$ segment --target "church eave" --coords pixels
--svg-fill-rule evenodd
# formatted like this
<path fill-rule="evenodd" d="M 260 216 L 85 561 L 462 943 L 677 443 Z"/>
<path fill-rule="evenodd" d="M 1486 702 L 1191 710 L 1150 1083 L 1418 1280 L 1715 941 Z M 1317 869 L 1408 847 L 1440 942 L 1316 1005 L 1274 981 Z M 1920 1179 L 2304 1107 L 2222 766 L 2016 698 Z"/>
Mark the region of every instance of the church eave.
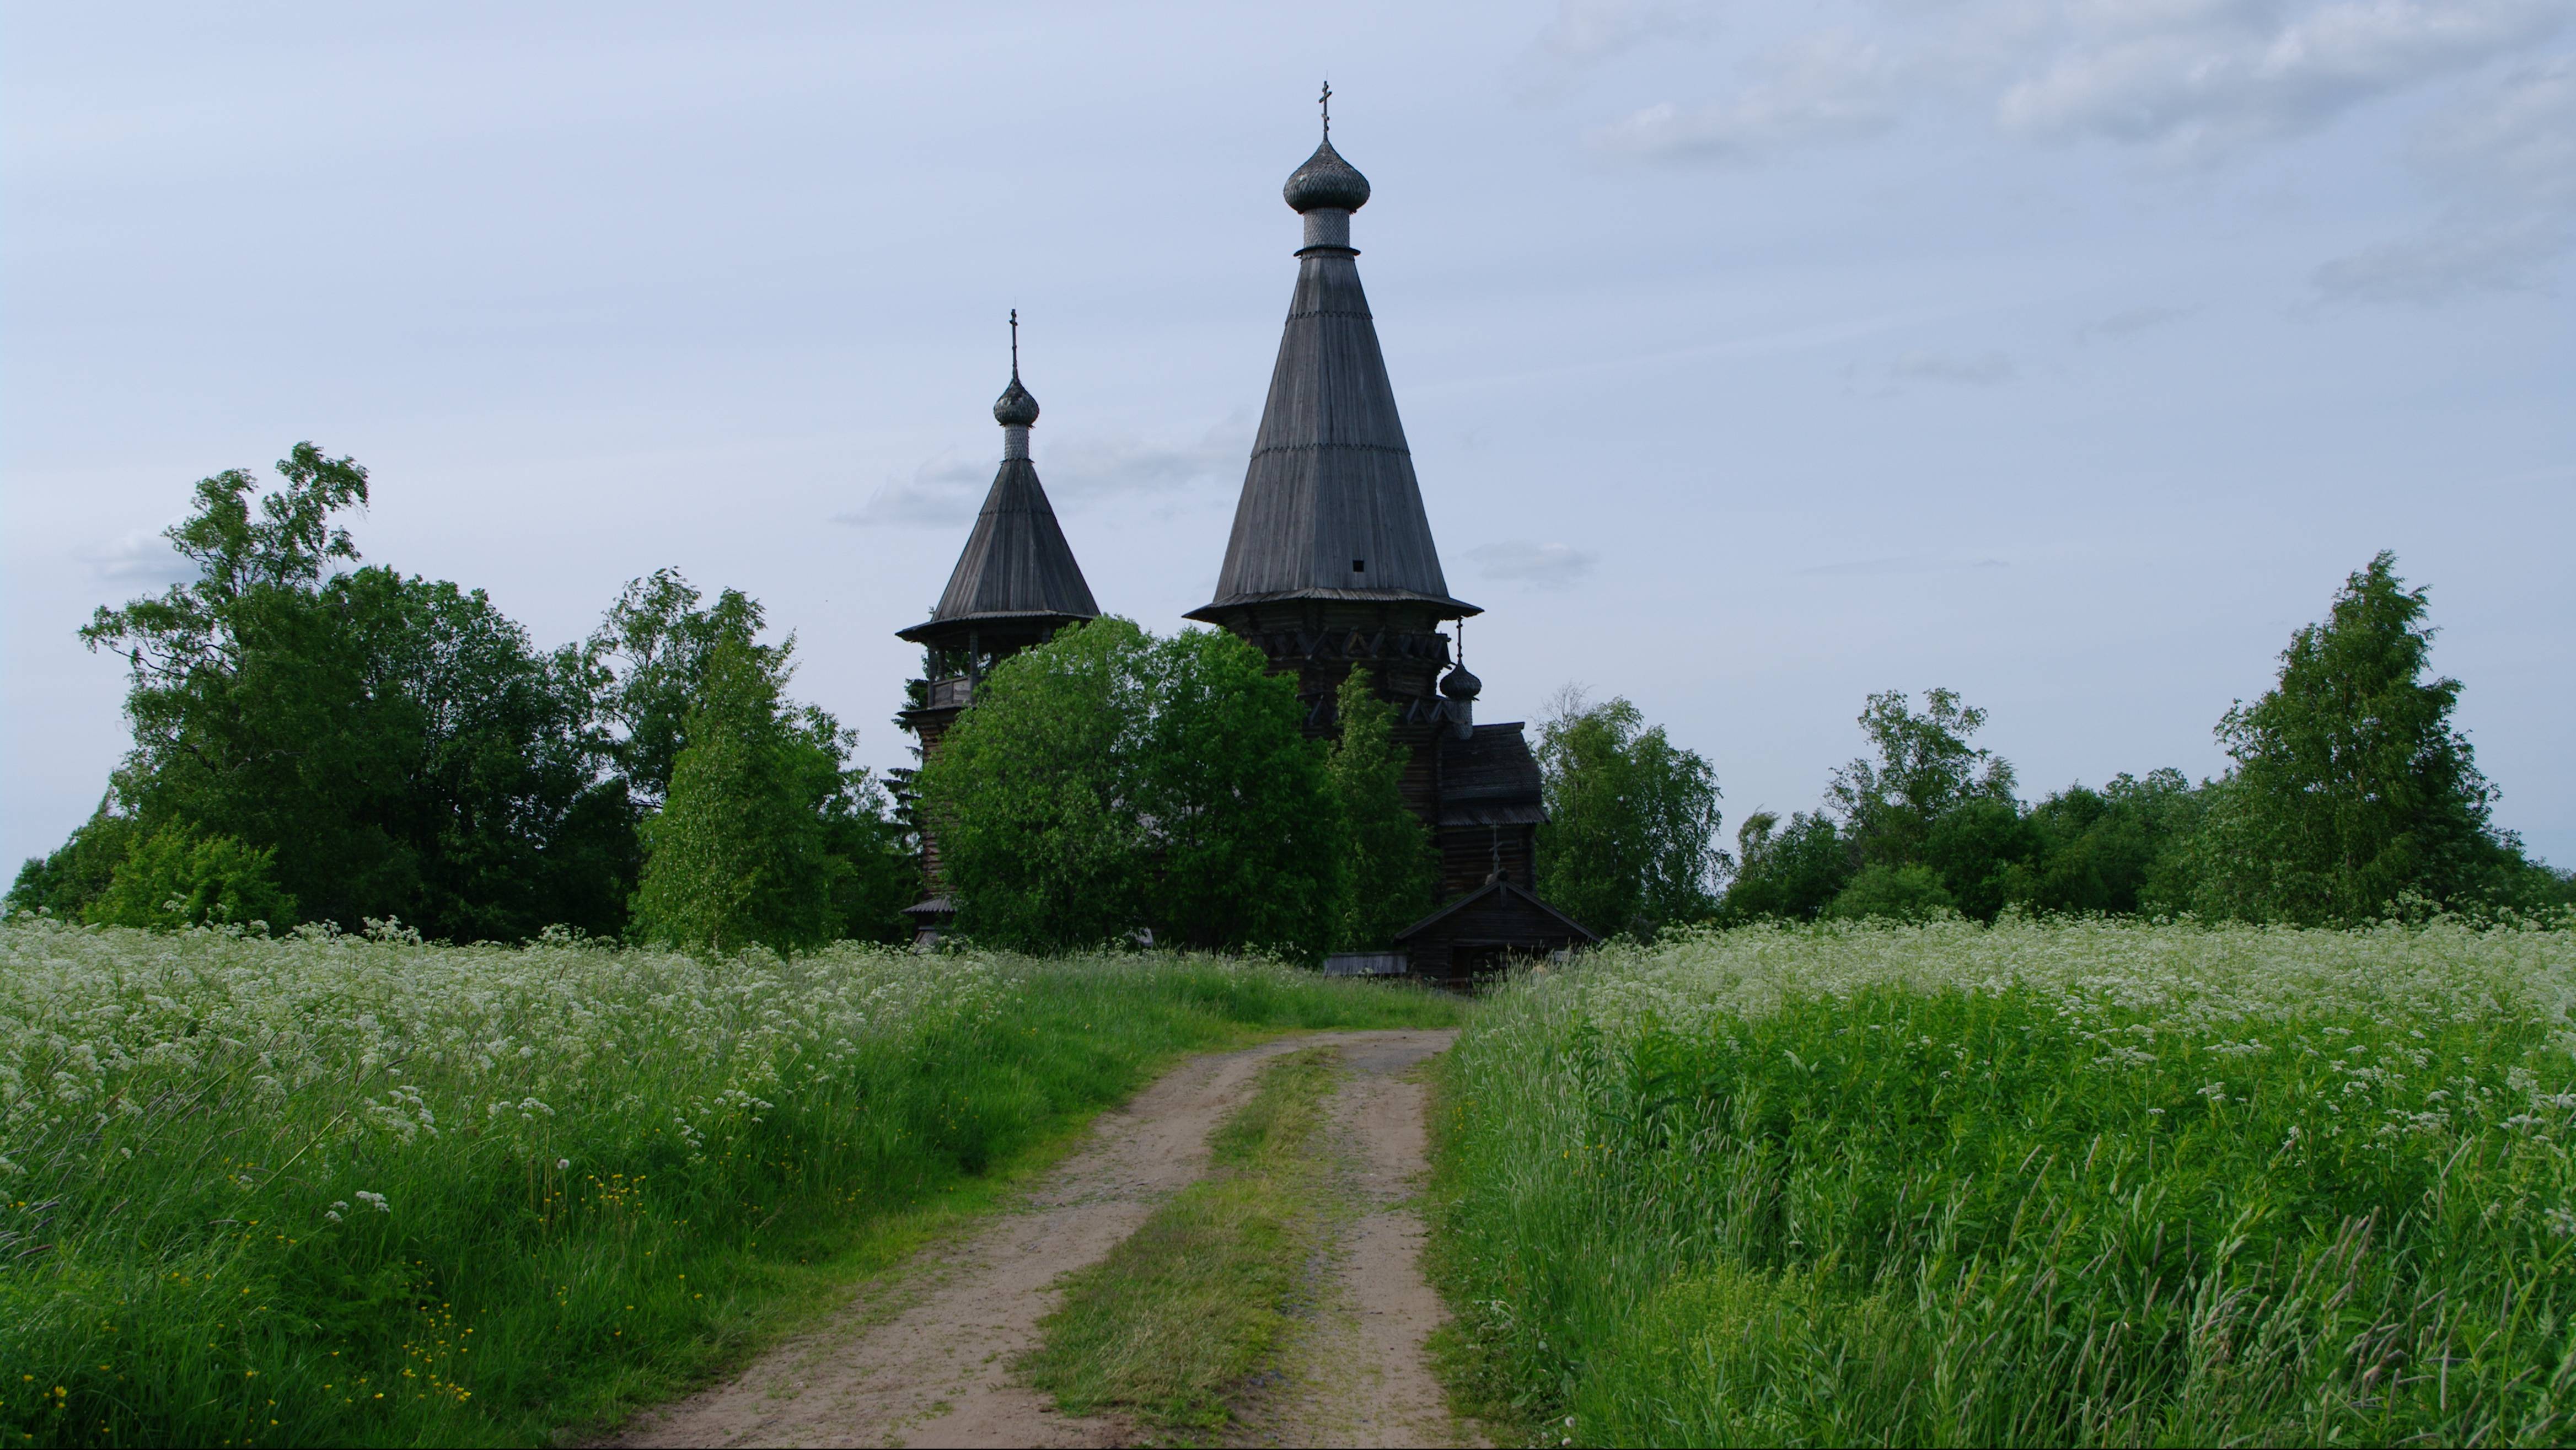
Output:
<path fill-rule="evenodd" d="M 1185 618 L 1210 623 L 1224 623 L 1228 615 L 1245 608 L 1282 602 L 1305 601 L 1392 604 L 1426 604 L 1434 607 L 1439 618 L 1465 618 L 1482 613 L 1482 608 L 1445 595 L 1403 590 L 1346 589 L 1319 587 L 1241 594 L 1219 599 L 1183 614 Z"/>
<path fill-rule="evenodd" d="M 931 643 L 937 636 L 961 634 L 968 629 L 988 624 L 1053 625 L 1058 627 L 1089 622 L 1098 615 L 1043 610 L 1033 611 L 1000 610 L 937 617 L 898 631 L 897 637 L 913 643 Z"/>

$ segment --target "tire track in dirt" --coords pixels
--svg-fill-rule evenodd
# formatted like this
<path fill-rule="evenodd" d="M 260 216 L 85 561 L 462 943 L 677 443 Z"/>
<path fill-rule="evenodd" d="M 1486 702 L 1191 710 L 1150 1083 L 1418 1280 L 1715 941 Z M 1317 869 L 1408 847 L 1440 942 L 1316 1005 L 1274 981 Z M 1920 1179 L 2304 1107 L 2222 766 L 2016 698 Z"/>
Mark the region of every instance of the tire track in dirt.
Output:
<path fill-rule="evenodd" d="M 1314 1045 L 1337 1045 L 1352 1062 L 1416 1062 L 1447 1046 L 1451 1032 L 1380 1031 L 1307 1034 L 1240 1051 L 1193 1058 L 1096 1123 L 1091 1137 L 1011 1210 L 922 1256 L 822 1326 L 783 1343 L 723 1384 L 635 1418 L 611 1444 L 626 1446 L 1104 1446 L 1131 1443 L 1136 1428 L 1115 1418 L 1075 1418 L 1054 1413 L 1050 1399 L 1016 1382 L 1009 1366 L 1039 1343 L 1038 1321 L 1056 1305 L 1055 1280 L 1102 1257 L 1137 1228 L 1164 1199 L 1206 1174 L 1208 1135 L 1248 1096 L 1261 1063 L 1279 1054 Z M 1390 1128 L 1390 1173 L 1418 1171 L 1422 1140 L 1420 1087 L 1386 1080 L 1414 1096 L 1380 1105 L 1411 1122 L 1411 1168 L 1403 1168 L 1403 1128 Z M 1401 1225 L 1368 1229 L 1353 1241 L 1352 1264 L 1366 1244 L 1381 1270 L 1412 1266 L 1413 1249 Z M 1360 1110 L 1352 1091 L 1385 1075 L 1363 1071 L 1335 1098 L 1336 1112 Z M 1415 1323 L 1424 1306 L 1409 1300 L 1391 1325 Z M 1408 1397 L 1422 1386 L 1405 1377 L 1392 1382 Z M 1339 1443 L 1458 1443 L 1454 1441 L 1344 1440 Z M 1425 1366 L 1421 1383 L 1447 1414 Z"/>
<path fill-rule="evenodd" d="M 1327 1118 L 1338 1191 L 1351 1216 L 1328 1225 L 1332 1238 L 1312 1319 L 1283 1355 L 1278 1385 L 1249 1408 L 1236 1442 L 1262 1446 L 1480 1446 L 1487 1443 L 1475 1425 L 1457 1419 L 1433 1370 L 1426 1342 L 1450 1317 L 1419 1262 L 1427 1231 L 1414 1201 L 1428 1172 L 1428 1089 L 1414 1070 L 1451 1044 L 1454 1031 L 1377 1034 L 1379 1041 L 1347 1043 L 1341 1050 L 1351 1075 L 1330 1101 Z"/>

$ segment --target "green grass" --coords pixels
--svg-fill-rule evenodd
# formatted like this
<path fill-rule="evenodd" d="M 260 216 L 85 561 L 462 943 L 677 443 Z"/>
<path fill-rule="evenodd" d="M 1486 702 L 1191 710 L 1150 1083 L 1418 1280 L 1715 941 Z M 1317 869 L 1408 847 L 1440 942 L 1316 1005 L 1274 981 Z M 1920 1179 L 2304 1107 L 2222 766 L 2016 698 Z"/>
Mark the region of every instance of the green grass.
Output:
<path fill-rule="evenodd" d="M 2457 925 L 2335 932 L 2010 921 L 1997 925 L 1751 929 L 1598 954 L 1569 972 L 1521 980 L 1474 1020 L 1444 1063 L 1435 1190 L 1435 1266 L 1463 1316 L 1449 1364 L 1464 1400 L 1505 1406 L 1524 1434 L 1551 1444 L 1860 1444 L 2565 1443 L 2576 1438 L 2576 1031 L 2576 933 Z"/>
<path fill-rule="evenodd" d="M 1129 1095 L 1177 1055 L 1286 1030 L 1449 1023 L 1456 1003 L 1262 964 L 1156 954 L 1039 961 L 994 954 L 923 957 L 861 949 L 716 964 L 558 942 L 517 949 L 312 937 L 277 941 L 18 923 L 0 926 L 0 1438 L 11 1444 L 545 1444 L 707 1379 L 963 1215 L 987 1205 L 1098 1108 Z"/>
<path fill-rule="evenodd" d="M 1178 1194 L 1099 1263 L 1067 1276 L 1062 1306 L 1043 1323 L 1045 1341 L 1019 1368 L 1069 1414 L 1119 1409 L 1150 1425 L 1187 1431 L 1220 1430 L 1231 1418 L 1229 1398 L 1276 1350 L 1314 1252 L 1324 1171 L 1316 1150 L 1324 1097 L 1341 1075 L 1335 1051 L 1317 1047 L 1282 1056 L 1265 1067 L 1253 1098 L 1211 1138 L 1212 1175 Z"/>

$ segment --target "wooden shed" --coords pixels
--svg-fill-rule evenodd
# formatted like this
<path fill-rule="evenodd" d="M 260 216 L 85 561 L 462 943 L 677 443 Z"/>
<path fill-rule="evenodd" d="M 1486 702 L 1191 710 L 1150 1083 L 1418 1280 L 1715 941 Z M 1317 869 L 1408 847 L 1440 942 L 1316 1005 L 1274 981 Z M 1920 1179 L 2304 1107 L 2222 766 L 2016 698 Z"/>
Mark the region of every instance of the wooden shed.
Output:
<path fill-rule="evenodd" d="M 1464 990 L 1499 974 L 1514 960 L 1542 959 L 1598 942 L 1596 935 L 1529 891 L 1497 876 L 1475 891 L 1459 896 L 1397 935 L 1395 944 L 1409 957 L 1409 975 Z"/>

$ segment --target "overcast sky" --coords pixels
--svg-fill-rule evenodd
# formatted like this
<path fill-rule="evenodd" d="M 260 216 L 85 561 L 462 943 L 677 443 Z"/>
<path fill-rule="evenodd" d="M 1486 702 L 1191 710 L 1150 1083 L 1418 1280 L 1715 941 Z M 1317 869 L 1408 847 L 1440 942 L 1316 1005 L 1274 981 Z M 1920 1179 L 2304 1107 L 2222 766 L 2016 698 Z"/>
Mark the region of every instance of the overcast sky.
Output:
<path fill-rule="evenodd" d="M 1212 587 L 1291 285 L 1299 228 L 1278 187 L 1314 145 L 1316 83 L 1332 79 L 1336 144 L 1376 187 L 1353 235 L 1453 592 L 1486 607 L 1466 634 L 1489 720 L 1534 714 L 1564 684 L 1628 696 L 1717 767 L 1729 814 L 1813 806 L 1869 691 L 1952 686 L 1980 707 L 2028 793 L 2166 765 L 2214 773 L 2217 716 L 2267 686 L 2289 634 L 2380 548 L 2432 594 L 2444 669 L 2510 828 L 2575 865 L 2576 409 L 2576 7 L 2563 0 L 1890 0 L 1886 3 L 1032 6 L 128 5 L 13 5 L 0 62 L 6 351 L 0 405 L 0 859 L 48 850 L 91 810 L 124 743 L 121 666 L 72 638 L 92 608 L 168 582 L 167 527 L 195 478 L 313 441 L 372 470 L 375 506 L 354 528 L 368 560 L 481 588 L 547 645 L 584 635 L 625 580 L 663 565 L 754 593 L 801 642 L 799 690 L 860 727 L 871 764 L 907 759 L 889 717 L 919 656 L 892 636 L 935 600 L 996 461 L 1007 308 L 1021 309 L 1039 469 L 1103 608 L 1170 630 Z"/>

